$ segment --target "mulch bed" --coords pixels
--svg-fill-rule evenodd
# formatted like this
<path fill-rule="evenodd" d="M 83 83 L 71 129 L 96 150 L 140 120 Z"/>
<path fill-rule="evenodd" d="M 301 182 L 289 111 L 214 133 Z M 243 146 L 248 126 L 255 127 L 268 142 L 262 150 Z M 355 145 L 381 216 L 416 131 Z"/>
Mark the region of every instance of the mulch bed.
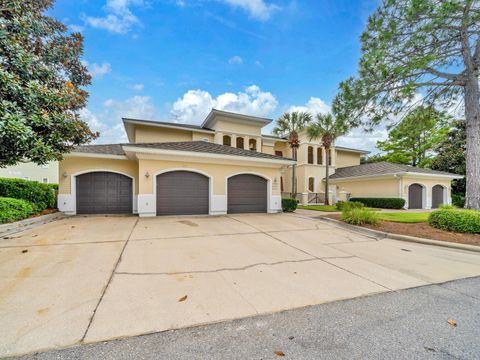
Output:
<path fill-rule="evenodd" d="M 455 233 L 434 228 L 427 223 L 403 223 L 387 221 L 381 221 L 377 226 L 369 225 L 361 225 L 364 227 L 379 231 L 396 234 L 411 236 L 422 238 L 424 238 L 457 243 L 480 246 L 480 234 L 473 234 Z M 341 214 L 333 214 L 327 216 L 330 218 L 341 220 Z"/>

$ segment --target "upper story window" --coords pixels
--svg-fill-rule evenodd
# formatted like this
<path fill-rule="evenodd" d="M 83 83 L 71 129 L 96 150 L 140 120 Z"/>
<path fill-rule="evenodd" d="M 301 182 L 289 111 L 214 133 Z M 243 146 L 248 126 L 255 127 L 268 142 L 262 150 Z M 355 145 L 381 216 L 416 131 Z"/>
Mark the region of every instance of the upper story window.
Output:
<path fill-rule="evenodd" d="M 231 137 L 227 135 L 224 135 L 223 138 L 223 145 L 231 146 Z"/>
<path fill-rule="evenodd" d="M 275 153 L 276 157 L 277 156 L 283 157 L 283 152 L 278 150 L 276 150 Z"/>
<path fill-rule="evenodd" d="M 244 147 L 244 139 L 241 137 L 237 137 L 236 140 L 236 147 L 239 148 L 243 149 Z"/>
<path fill-rule="evenodd" d="M 313 148 L 314 147 L 310 146 L 308 148 L 308 164 L 313 164 L 314 162 L 314 157 Z"/>
<path fill-rule="evenodd" d="M 320 147 L 318 148 L 317 149 L 317 164 L 320 165 L 323 163 L 323 152 L 321 147 Z"/>
<path fill-rule="evenodd" d="M 257 143 L 256 139 L 250 139 L 249 142 L 249 150 L 253 151 L 257 151 Z"/>

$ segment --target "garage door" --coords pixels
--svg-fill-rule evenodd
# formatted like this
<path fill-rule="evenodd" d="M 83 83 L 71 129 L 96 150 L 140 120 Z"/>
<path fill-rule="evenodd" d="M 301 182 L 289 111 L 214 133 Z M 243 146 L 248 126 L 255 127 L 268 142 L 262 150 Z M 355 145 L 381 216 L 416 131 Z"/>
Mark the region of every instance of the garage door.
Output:
<path fill-rule="evenodd" d="M 228 179 L 228 213 L 263 213 L 267 212 L 267 180 L 256 175 L 244 174 L 240 174 L 232 177 Z"/>
<path fill-rule="evenodd" d="M 432 208 L 437 208 L 444 203 L 444 190 L 443 186 L 439 185 L 435 185 L 432 189 Z"/>
<path fill-rule="evenodd" d="M 92 172 L 76 176 L 76 205 L 78 214 L 111 214 L 132 213 L 132 179 L 124 175 L 110 172 Z"/>
<path fill-rule="evenodd" d="M 408 205 L 409 209 L 419 209 L 423 208 L 422 203 L 423 205 L 423 188 L 421 185 L 417 184 L 413 184 L 409 186 L 409 201 Z"/>
<path fill-rule="evenodd" d="M 209 179 L 205 176 L 194 172 L 184 171 L 176 171 L 157 175 L 157 215 L 180 215 L 209 214 Z"/>

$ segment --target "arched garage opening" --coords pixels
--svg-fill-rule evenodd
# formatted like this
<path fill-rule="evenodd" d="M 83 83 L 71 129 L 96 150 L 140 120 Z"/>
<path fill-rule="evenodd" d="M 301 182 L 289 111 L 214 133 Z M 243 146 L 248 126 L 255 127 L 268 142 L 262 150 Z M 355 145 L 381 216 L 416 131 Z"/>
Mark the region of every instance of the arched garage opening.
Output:
<path fill-rule="evenodd" d="M 133 212 L 133 181 L 131 177 L 119 173 L 104 171 L 94 171 L 81 174 L 75 176 L 76 210 L 76 214 L 128 214 Z"/>
<path fill-rule="evenodd" d="M 187 171 L 170 171 L 156 176 L 156 211 L 157 215 L 184 215 L 209 214 L 209 185 L 210 179 L 206 176 L 197 172 Z"/>
<path fill-rule="evenodd" d="M 446 190 L 444 186 L 440 185 L 436 184 L 438 185 L 433 186 L 432 191 L 432 208 L 438 208 L 438 207 L 446 202 Z"/>
<path fill-rule="evenodd" d="M 238 174 L 227 179 L 227 213 L 266 213 L 268 205 L 268 181 L 264 178 L 257 175 L 249 174 Z"/>
<path fill-rule="evenodd" d="M 409 186 L 408 195 L 408 208 L 411 209 L 420 209 L 424 208 L 424 193 L 425 189 L 424 186 L 420 185 L 421 184 L 414 183 Z"/>

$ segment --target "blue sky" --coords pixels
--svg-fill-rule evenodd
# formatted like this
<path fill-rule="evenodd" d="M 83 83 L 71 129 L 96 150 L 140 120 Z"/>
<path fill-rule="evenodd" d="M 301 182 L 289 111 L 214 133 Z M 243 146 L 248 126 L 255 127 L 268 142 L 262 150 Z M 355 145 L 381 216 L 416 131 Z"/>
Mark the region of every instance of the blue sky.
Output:
<path fill-rule="evenodd" d="M 359 38 L 368 16 L 378 4 L 377 0 L 100 0 L 58 0 L 50 14 L 84 36 L 85 53 L 84 60 L 93 76 L 88 107 L 80 114 L 95 129 L 102 133 L 99 143 L 125 141 L 121 123 L 121 116 L 199 124 L 212 107 L 276 119 L 285 110 L 299 109 L 326 112 L 341 80 L 355 74 L 359 55 Z M 372 149 L 377 139 L 385 136 L 383 131 L 365 136 L 358 130 L 338 142 L 344 145 Z M 271 127 L 263 129 L 269 133 Z"/>

